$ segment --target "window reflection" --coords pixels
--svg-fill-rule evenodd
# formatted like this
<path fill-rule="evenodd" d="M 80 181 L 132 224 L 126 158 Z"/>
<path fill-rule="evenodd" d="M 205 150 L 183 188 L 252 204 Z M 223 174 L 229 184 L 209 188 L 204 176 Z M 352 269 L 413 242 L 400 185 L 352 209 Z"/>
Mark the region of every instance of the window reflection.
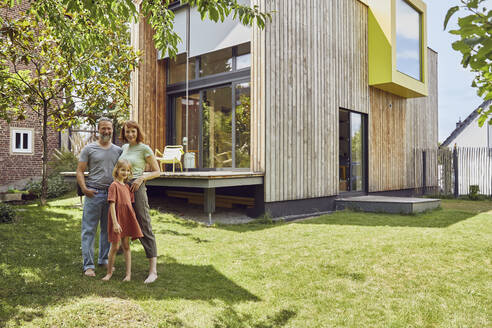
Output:
<path fill-rule="evenodd" d="M 221 73 L 228 72 L 232 71 L 232 48 L 228 48 L 203 55 L 201 56 L 200 71 L 200 77 Z"/>
<path fill-rule="evenodd" d="M 397 0 L 396 15 L 396 62 L 397 70 L 418 80 L 421 80 L 421 14 L 413 8 L 404 0 Z"/>
<path fill-rule="evenodd" d="M 232 167 L 232 91 L 231 87 L 210 89 L 203 92 L 202 114 L 203 116 L 203 167 L 208 168 Z"/>
<path fill-rule="evenodd" d="M 235 143 L 235 163 L 237 168 L 250 168 L 250 95 L 251 91 L 249 82 L 245 83 L 236 84 L 235 125 L 235 134 L 236 138 Z"/>
<path fill-rule="evenodd" d="M 199 148 L 200 122 L 200 116 L 199 107 L 200 103 L 199 98 L 199 93 L 190 94 L 188 99 L 188 131 L 186 129 L 186 97 L 175 97 L 175 109 L 176 113 L 175 118 L 176 144 L 183 144 L 183 137 L 185 137 L 187 131 L 188 133 L 188 147 L 189 151 L 198 152 Z"/>
<path fill-rule="evenodd" d="M 251 43 L 247 43 L 245 44 L 239 45 L 237 49 L 236 66 L 237 70 L 250 67 L 251 63 L 250 44 Z"/>
<path fill-rule="evenodd" d="M 186 54 L 182 54 L 177 56 L 174 60 L 172 59 L 169 60 L 169 79 L 168 84 L 172 84 L 186 81 Z M 195 58 L 190 58 L 189 61 L 189 75 L 188 73 L 189 80 L 193 80 L 195 76 Z"/>

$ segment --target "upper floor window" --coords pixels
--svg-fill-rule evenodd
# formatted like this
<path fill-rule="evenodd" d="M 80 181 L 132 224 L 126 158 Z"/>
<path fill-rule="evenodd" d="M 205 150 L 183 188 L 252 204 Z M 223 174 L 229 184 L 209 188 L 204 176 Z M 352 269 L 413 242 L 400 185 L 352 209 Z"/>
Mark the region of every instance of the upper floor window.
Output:
<path fill-rule="evenodd" d="M 190 81 L 218 74 L 226 73 L 249 69 L 251 65 L 250 43 L 248 42 L 237 46 L 223 49 L 198 56 L 189 59 L 188 76 Z M 174 59 L 169 59 L 168 80 L 168 84 L 173 84 L 185 82 L 186 78 L 186 54 L 180 54 Z"/>
<path fill-rule="evenodd" d="M 33 153 L 32 139 L 33 137 L 33 129 L 19 128 L 11 128 L 10 139 L 11 137 L 11 153 L 18 153 L 29 154 Z"/>
<path fill-rule="evenodd" d="M 419 12 L 404 0 L 397 0 L 396 11 L 396 67 L 398 71 L 420 81 L 422 79 L 421 40 L 422 31 L 421 20 L 421 13 Z"/>

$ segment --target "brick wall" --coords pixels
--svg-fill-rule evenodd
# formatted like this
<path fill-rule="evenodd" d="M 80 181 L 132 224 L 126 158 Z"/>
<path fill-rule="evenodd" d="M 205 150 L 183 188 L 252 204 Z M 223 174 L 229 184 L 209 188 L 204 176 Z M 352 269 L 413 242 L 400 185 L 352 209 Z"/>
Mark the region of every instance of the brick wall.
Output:
<path fill-rule="evenodd" d="M 42 141 L 42 118 L 35 113 L 30 112 L 24 121 L 14 121 L 9 124 L 0 119 L 0 191 L 4 191 L 10 187 L 22 188 L 26 182 L 33 178 L 39 178 L 42 173 L 42 152 L 43 148 Z M 35 129 L 32 138 L 33 154 L 12 154 L 11 150 L 10 127 L 29 128 Z M 55 148 L 58 148 L 59 142 L 59 133 L 49 128 L 48 143 L 48 153 L 50 158 Z M 0 14 L 12 17 L 16 16 L 27 7 L 29 1 L 23 1 L 21 5 L 7 10 L 0 11 Z"/>

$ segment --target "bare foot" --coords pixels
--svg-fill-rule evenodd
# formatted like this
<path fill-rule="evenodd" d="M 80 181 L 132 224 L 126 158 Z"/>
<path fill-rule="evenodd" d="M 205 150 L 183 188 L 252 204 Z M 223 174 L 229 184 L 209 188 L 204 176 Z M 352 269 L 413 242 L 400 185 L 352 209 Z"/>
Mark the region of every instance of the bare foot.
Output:
<path fill-rule="evenodd" d="M 95 273 L 94 269 L 90 268 L 88 269 L 84 272 L 85 277 L 86 276 L 91 277 L 95 277 Z"/>
<path fill-rule="evenodd" d="M 123 280 L 123 282 L 127 282 L 131 281 L 131 276 L 126 276 Z"/>
<path fill-rule="evenodd" d="M 111 279 L 112 275 L 113 274 L 106 274 L 106 276 L 101 279 L 104 281 L 109 281 Z"/>
<path fill-rule="evenodd" d="M 158 278 L 157 273 L 149 273 L 149 275 L 145 281 L 143 282 L 146 284 L 152 283 Z"/>

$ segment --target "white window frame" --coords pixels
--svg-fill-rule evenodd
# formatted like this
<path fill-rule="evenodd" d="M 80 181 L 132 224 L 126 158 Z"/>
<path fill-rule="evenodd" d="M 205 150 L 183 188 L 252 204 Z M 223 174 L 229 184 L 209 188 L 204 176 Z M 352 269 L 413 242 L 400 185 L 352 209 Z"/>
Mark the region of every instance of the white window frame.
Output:
<path fill-rule="evenodd" d="M 34 129 L 30 128 L 25 128 L 11 127 L 10 130 L 10 137 L 11 141 L 10 144 L 10 148 L 11 154 L 25 154 L 30 155 L 34 153 L 33 143 Z M 21 148 L 17 148 L 16 145 L 16 136 L 17 132 L 21 134 Z M 27 134 L 28 136 L 27 149 L 24 149 L 23 140 L 23 134 Z"/>

